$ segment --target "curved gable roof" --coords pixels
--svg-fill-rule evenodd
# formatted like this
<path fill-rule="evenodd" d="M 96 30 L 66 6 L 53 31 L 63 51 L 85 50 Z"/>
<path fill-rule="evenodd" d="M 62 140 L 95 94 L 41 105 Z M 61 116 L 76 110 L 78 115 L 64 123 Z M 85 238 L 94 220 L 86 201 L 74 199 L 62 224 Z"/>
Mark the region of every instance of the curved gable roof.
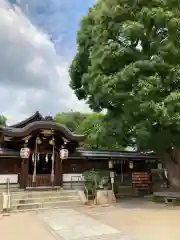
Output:
<path fill-rule="evenodd" d="M 4 136 L 11 137 L 24 137 L 30 134 L 31 134 L 32 131 L 39 130 L 52 130 L 61 132 L 66 139 L 70 141 L 82 141 L 86 138 L 85 137 L 84 135 L 76 135 L 71 132 L 66 126 L 59 124 L 53 121 L 41 120 L 42 121 L 37 121 L 29 123 L 29 124 L 24 127 L 20 128 L 15 127 L 11 127 L 1 126 L 1 131 Z"/>
<path fill-rule="evenodd" d="M 36 111 L 35 114 L 28 118 L 16 124 L 9 126 L 11 128 L 22 128 L 29 124 L 30 123 L 37 121 L 43 120 L 44 119 L 43 116 L 38 112 L 40 111 Z"/>

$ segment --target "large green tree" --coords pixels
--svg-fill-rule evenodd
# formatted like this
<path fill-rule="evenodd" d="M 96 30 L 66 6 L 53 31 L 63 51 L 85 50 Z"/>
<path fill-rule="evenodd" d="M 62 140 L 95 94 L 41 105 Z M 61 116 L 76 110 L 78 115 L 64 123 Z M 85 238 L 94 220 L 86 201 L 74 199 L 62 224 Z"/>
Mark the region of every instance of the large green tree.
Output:
<path fill-rule="evenodd" d="M 80 27 L 77 36 L 77 53 L 70 67 L 71 87 L 75 92 L 79 99 L 85 99 L 91 108 L 97 112 L 107 108 L 107 118 L 116 122 L 117 128 L 121 135 L 120 141 L 130 143 L 134 140 L 139 150 L 153 150 L 162 158 L 169 171 L 169 175 L 170 181 L 173 186 L 180 187 L 180 10 L 180 0 L 174 0 L 99 0 L 89 11 L 88 15 L 82 19 Z"/>

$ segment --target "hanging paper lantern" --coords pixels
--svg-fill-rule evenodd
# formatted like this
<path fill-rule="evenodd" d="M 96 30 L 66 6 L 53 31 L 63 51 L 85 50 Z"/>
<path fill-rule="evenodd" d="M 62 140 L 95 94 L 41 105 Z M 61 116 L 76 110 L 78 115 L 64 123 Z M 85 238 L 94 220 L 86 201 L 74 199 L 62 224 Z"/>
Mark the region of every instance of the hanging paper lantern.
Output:
<path fill-rule="evenodd" d="M 21 148 L 20 153 L 21 158 L 24 159 L 29 159 L 30 155 L 30 149 L 26 147 L 25 148 Z"/>
<path fill-rule="evenodd" d="M 25 150 L 24 157 L 24 158 L 29 159 L 30 155 L 30 151 L 28 149 L 26 152 Z"/>
<path fill-rule="evenodd" d="M 132 161 L 130 161 L 129 164 L 129 168 L 132 169 L 133 169 L 134 165 Z"/>
<path fill-rule="evenodd" d="M 67 159 L 69 154 L 69 153 L 68 149 L 66 149 L 62 148 L 60 151 L 60 158 L 63 159 Z"/>

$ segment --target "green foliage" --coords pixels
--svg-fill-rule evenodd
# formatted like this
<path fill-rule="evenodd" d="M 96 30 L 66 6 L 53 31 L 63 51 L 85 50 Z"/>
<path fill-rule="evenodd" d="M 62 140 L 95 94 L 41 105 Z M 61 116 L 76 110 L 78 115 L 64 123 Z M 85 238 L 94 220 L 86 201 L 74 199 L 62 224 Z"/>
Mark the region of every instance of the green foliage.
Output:
<path fill-rule="evenodd" d="M 79 134 L 84 134 L 88 137 L 87 138 L 84 144 L 83 143 L 83 147 L 88 148 L 96 148 L 96 149 L 100 148 L 100 141 L 101 127 L 102 123 L 103 115 L 94 113 L 90 114 L 86 114 L 86 117 L 78 127 L 76 130 L 76 133 Z"/>
<path fill-rule="evenodd" d="M 57 113 L 55 117 L 55 121 L 66 126 L 70 131 L 75 132 L 77 128 L 81 123 L 84 119 L 85 118 L 84 114 L 83 114 L 79 112 L 74 112 L 73 111 L 69 112 Z"/>
<path fill-rule="evenodd" d="M 0 125 L 6 125 L 7 118 L 3 115 L 0 115 Z"/>
<path fill-rule="evenodd" d="M 83 173 L 83 176 L 85 180 L 85 184 L 88 191 L 89 196 L 94 197 L 96 195 L 96 191 L 98 187 L 98 183 L 100 182 L 100 176 L 98 172 L 91 170 L 93 171 L 87 171 Z"/>
<path fill-rule="evenodd" d="M 108 172 L 98 171 L 90 170 L 92 171 L 87 171 L 83 173 L 84 181 L 85 179 L 85 184 L 87 188 L 89 195 L 94 197 L 96 195 L 96 191 L 101 187 L 104 188 L 108 188 L 109 186 L 109 178 L 106 176 L 109 176 L 109 174 Z"/>
<path fill-rule="evenodd" d="M 79 99 L 85 99 L 91 108 L 95 111 L 100 111 L 107 108 L 107 124 L 112 125 L 115 130 L 110 131 L 108 135 L 116 134 L 119 139 L 118 145 L 133 144 L 132 139 L 134 139 L 139 149 L 152 149 L 158 152 L 161 152 L 178 147 L 180 142 L 180 10 L 180 2 L 177 0 L 153 0 L 149 1 L 141 0 L 136 1 L 132 0 L 100 0 L 89 11 L 88 15 L 82 19 L 80 29 L 77 36 L 77 53 L 70 67 L 71 86 Z M 105 136 L 107 136 L 105 127 Z"/>
<path fill-rule="evenodd" d="M 84 114 L 77 112 L 69 112 L 65 113 L 58 113 L 55 118 L 56 122 L 63 124 L 73 132 L 77 134 L 84 135 L 88 136 L 87 137 L 84 143 L 82 143 L 82 147 L 84 148 L 103 149 L 101 148 L 110 149 L 122 149 L 122 148 L 118 143 L 117 138 L 120 136 L 116 135 L 112 135 L 111 133 L 112 129 L 112 125 L 111 124 L 107 125 L 105 125 L 104 120 L 105 115 L 98 113 L 92 113 Z"/>

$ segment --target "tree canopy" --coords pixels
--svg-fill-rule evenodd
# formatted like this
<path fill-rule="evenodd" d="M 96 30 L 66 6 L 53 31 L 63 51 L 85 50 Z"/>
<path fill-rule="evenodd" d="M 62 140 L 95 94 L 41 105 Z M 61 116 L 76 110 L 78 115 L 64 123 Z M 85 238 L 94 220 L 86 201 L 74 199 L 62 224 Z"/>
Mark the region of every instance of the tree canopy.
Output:
<path fill-rule="evenodd" d="M 172 161 L 168 160 L 168 164 L 173 162 L 179 165 L 180 161 L 179 155 L 180 151 L 180 10 L 180 2 L 177 0 L 153 0 L 149 1 L 141 0 L 100 0 L 89 11 L 88 15 L 82 19 L 77 36 L 77 53 L 72 62 L 70 68 L 71 86 L 79 99 L 85 99 L 91 108 L 95 111 L 100 111 L 107 108 L 107 118 L 109 122 L 113 119 L 118 130 L 121 134 L 120 143 L 125 141 L 130 144 L 134 141 L 139 149 L 153 150 L 162 155 L 167 154 Z M 180 175 L 180 169 L 176 173 Z"/>
<path fill-rule="evenodd" d="M 114 134 L 110 133 L 114 130 L 111 129 L 112 125 L 108 124 L 104 125 L 104 115 L 99 113 L 91 113 L 85 114 L 77 112 L 68 112 L 66 113 L 58 113 L 55 117 L 56 122 L 63 124 L 67 127 L 73 132 L 77 134 L 87 135 L 86 136 L 86 140 L 82 143 L 81 147 L 87 148 L 102 149 L 102 148 L 107 149 L 124 149 L 118 143 L 118 135 L 114 133 Z"/>
<path fill-rule="evenodd" d="M 71 85 L 79 99 L 86 99 L 90 107 L 94 110 L 98 110 L 107 109 L 109 114 L 118 121 L 123 133 L 127 135 L 130 141 L 134 137 L 139 148 L 144 149 L 153 149 L 160 151 L 174 147 L 179 146 L 180 140 L 180 94 L 179 90 L 180 82 L 180 13 L 177 9 L 180 4 L 179 1 L 161 0 L 146 1 L 142 0 L 137 1 L 131 0 L 101 0 L 94 7 L 90 9 L 88 15 L 82 19 L 80 29 L 77 36 L 77 40 L 78 48 L 77 53 L 70 67 Z"/>
<path fill-rule="evenodd" d="M 66 126 L 70 131 L 75 132 L 76 132 L 77 127 L 81 124 L 85 117 L 85 115 L 79 112 L 74 112 L 73 111 L 69 112 L 57 113 L 55 117 L 55 121 Z"/>

